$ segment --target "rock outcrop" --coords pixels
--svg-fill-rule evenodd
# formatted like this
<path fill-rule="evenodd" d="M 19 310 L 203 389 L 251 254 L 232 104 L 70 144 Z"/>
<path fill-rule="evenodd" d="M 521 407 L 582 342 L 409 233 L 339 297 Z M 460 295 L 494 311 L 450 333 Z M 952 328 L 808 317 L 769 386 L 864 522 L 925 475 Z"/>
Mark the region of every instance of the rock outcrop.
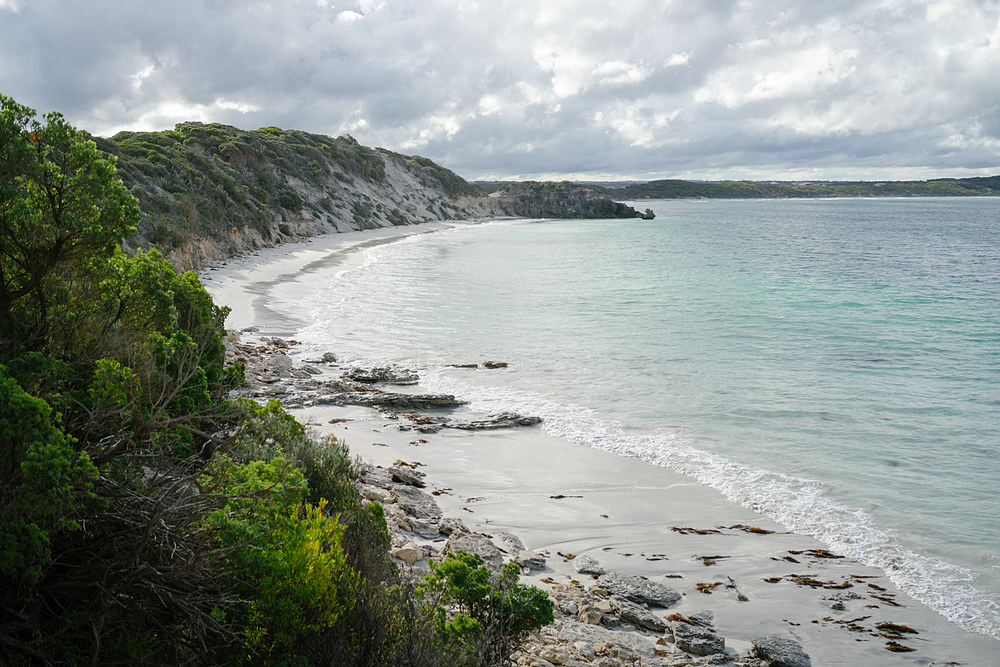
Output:
<path fill-rule="evenodd" d="M 533 218 L 603 219 L 632 218 L 653 219 L 652 210 L 641 213 L 631 207 L 613 200 L 601 191 L 589 187 L 568 182 L 536 182 L 531 181 L 509 184 L 489 196 L 506 215 Z"/>

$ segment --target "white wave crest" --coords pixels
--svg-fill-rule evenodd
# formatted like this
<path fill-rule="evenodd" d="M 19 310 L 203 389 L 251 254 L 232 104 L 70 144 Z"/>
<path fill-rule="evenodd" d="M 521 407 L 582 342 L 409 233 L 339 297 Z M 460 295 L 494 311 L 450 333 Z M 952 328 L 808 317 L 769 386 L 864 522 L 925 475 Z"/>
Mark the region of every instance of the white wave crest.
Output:
<path fill-rule="evenodd" d="M 841 506 L 825 497 L 820 482 L 773 472 L 735 462 L 717 454 L 696 448 L 681 429 L 633 435 L 617 422 L 602 419 L 595 411 L 584 407 L 563 405 L 544 396 L 505 387 L 477 387 L 451 377 L 443 369 L 424 373 L 420 383 L 431 391 L 455 394 L 468 401 L 470 410 L 488 414 L 510 410 L 543 418 L 542 428 L 551 435 L 681 472 L 718 491 L 730 500 L 772 518 L 791 531 L 816 538 L 837 553 L 882 570 L 900 589 L 966 630 L 1000 638 L 1000 601 L 973 586 L 977 575 L 971 570 L 914 552 L 900 545 L 891 532 L 881 527 L 863 510 Z"/>

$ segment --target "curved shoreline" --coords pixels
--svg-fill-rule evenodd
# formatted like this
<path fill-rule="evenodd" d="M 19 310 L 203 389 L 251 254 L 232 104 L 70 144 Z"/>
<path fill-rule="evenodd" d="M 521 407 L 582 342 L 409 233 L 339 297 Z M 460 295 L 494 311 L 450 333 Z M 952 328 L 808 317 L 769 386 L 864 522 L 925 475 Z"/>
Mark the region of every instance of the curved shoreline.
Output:
<path fill-rule="evenodd" d="M 717 525 L 750 524 L 766 528 L 767 519 L 735 505 L 685 475 L 663 475 L 664 469 L 572 444 L 533 429 L 493 433 L 445 433 L 421 437 L 429 442 L 412 446 L 413 434 L 400 433 L 378 413 L 366 408 L 305 407 L 294 412 L 324 432 L 335 432 L 367 459 L 383 463 L 419 456 L 434 483 L 454 489 L 462 497 L 440 496 L 447 517 L 474 518 L 480 530 L 494 531 L 498 526 L 520 535 L 530 547 L 554 552 L 592 554 L 611 562 L 616 570 L 655 577 L 680 574 L 686 587 L 679 613 L 699 611 L 698 606 L 716 610 L 719 628 L 734 647 L 746 648 L 753 637 L 784 632 L 802 639 L 815 664 L 915 664 L 916 659 L 965 660 L 963 664 L 988 665 L 998 645 L 995 640 L 967 633 L 896 589 L 880 571 L 854 563 L 816 561 L 803 568 L 783 559 L 787 552 L 824 548 L 811 538 L 785 533 L 775 524 L 777 538 L 735 530 L 705 535 L 679 534 L 671 528 L 715 530 Z M 871 639 L 863 642 L 835 621 L 855 618 L 873 612 L 847 600 L 845 611 L 831 610 L 830 591 L 797 585 L 783 578 L 807 569 L 812 580 L 830 581 L 845 574 L 843 565 L 850 565 L 848 574 L 858 575 L 906 601 L 904 608 L 891 608 L 883 620 L 920 629 L 916 654 L 891 654 Z M 302 274 L 303 270 L 337 251 L 342 262 L 362 243 L 374 240 L 367 236 L 345 245 L 297 246 L 287 259 L 277 247 L 269 255 L 234 263 L 205 283 L 219 304 L 227 304 L 225 293 L 267 284 L 273 287 Z M 241 300 L 243 311 L 234 306 L 235 320 L 248 319 L 268 335 L 290 335 L 289 322 L 271 320 L 259 293 Z M 695 585 L 731 576 L 750 603 L 699 592 Z M 551 559 L 551 577 L 578 578 L 569 560 Z M 692 559 L 697 555 L 728 555 L 714 569 Z M 292 349 L 290 356 L 297 361 L 323 351 Z M 330 426 L 328 420 L 347 414 L 354 422 Z M 551 495 L 584 495 L 581 499 L 553 501 Z M 666 554 L 669 561 L 645 560 L 653 554 Z M 782 581 L 767 583 L 777 575 Z"/>

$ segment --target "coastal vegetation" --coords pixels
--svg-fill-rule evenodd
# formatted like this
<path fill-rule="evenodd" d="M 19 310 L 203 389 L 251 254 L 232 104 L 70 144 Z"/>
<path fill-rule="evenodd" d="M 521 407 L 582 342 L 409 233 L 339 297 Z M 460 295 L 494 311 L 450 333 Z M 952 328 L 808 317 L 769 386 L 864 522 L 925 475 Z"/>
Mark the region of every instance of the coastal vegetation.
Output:
<path fill-rule="evenodd" d="M 935 179 L 923 181 L 834 181 L 788 182 L 762 181 L 690 181 L 674 179 L 654 181 L 617 186 L 611 183 L 569 184 L 581 188 L 587 188 L 592 195 L 628 200 L 665 199 L 761 199 L 806 198 L 884 197 L 1000 196 L 1000 176 L 959 179 Z M 474 182 L 473 185 L 483 193 L 503 192 L 514 184 L 507 182 Z M 565 184 L 547 184 L 550 188 Z"/>
<path fill-rule="evenodd" d="M 156 248 L 122 247 L 134 235 L 203 234 L 226 215 L 242 215 L 246 225 L 259 224 L 269 206 L 291 211 L 300 203 L 255 164 L 282 161 L 302 179 L 315 178 L 310 162 L 335 161 L 345 177 L 376 181 L 383 176 L 379 155 L 346 138 L 326 141 L 271 128 L 245 134 L 225 126 L 183 125 L 171 133 L 129 133 L 99 142 L 73 128 L 56 112 L 37 119 L 34 111 L 0 95 L 0 493 L 0 663 L 14 666 L 68 664 L 502 665 L 526 632 L 552 620 L 552 606 L 543 592 L 519 583 L 513 570 L 492 577 L 468 554 L 453 554 L 422 583 L 403 578 L 389 555 L 390 540 L 381 504 L 363 501 L 353 484 L 358 471 L 345 443 L 333 438 L 317 440 L 274 401 L 264 404 L 229 397 L 229 389 L 242 383 L 244 368 L 226 364 L 222 329 L 229 309 L 215 305 L 193 272 L 178 273 Z"/>
<path fill-rule="evenodd" d="M 123 244 L 131 251 L 156 248 L 176 266 L 199 268 L 208 261 L 321 233 L 404 225 L 429 221 L 499 215 L 574 218 L 636 217 L 629 207 L 613 202 L 606 193 L 568 183 L 528 183 L 505 188 L 501 196 L 489 197 L 457 174 L 427 158 L 362 146 L 350 136 L 332 137 L 273 127 L 247 130 L 216 123 L 185 122 L 170 130 L 151 132 L 121 132 L 109 138 L 89 137 L 103 154 L 116 157 L 118 173 L 128 193 L 137 199 L 141 214 Z"/>
<path fill-rule="evenodd" d="M 678 180 L 660 180 L 642 184 L 635 184 L 613 191 L 615 196 L 630 200 L 645 199 L 759 199 L 804 198 L 965 196 L 1000 196 L 1000 176 L 979 178 L 957 179 L 939 179 L 920 181 L 843 182 L 781 182 L 747 181 L 697 182 Z"/>
<path fill-rule="evenodd" d="M 335 138 L 272 127 L 247 132 L 225 124 L 179 123 L 174 130 L 155 132 L 121 132 L 108 139 L 93 138 L 101 150 L 118 158 L 118 171 L 128 191 L 136 197 L 144 214 L 133 242 L 141 246 L 178 246 L 192 237 L 209 237 L 235 227 L 251 227 L 270 240 L 273 233 L 270 224 L 274 215 L 286 218 L 303 214 L 304 201 L 299 192 L 288 184 L 290 180 L 321 189 L 328 179 L 378 181 L 385 179 L 385 163 L 378 151 L 362 146 L 348 136 Z M 334 201 L 325 199 L 309 214 L 318 219 L 329 213 Z"/>

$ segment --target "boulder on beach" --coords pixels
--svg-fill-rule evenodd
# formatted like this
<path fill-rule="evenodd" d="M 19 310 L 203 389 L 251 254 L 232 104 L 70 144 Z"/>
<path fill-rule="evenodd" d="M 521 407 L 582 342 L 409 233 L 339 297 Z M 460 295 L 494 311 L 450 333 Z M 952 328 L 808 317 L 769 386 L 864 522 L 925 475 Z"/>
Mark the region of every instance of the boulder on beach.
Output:
<path fill-rule="evenodd" d="M 425 474 L 419 471 L 413 470 L 403 466 L 391 466 L 388 470 L 390 478 L 393 482 L 422 488 L 426 484 L 422 481 Z"/>
<path fill-rule="evenodd" d="M 753 656 L 766 661 L 770 667 L 811 667 L 811 660 L 799 642 L 791 639 L 770 636 L 752 640 L 752 652 Z"/>
<path fill-rule="evenodd" d="M 533 426 L 541 423 L 542 419 L 535 416 L 525 416 L 512 412 L 502 412 L 484 419 L 466 422 L 457 422 L 448 424 L 449 427 L 464 430 L 484 430 L 510 428 L 520 426 Z"/>
<path fill-rule="evenodd" d="M 608 571 L 594 558 L 587 555 L 578 555 L 576 559 L 574 559 L 574 565 L 576 572 L 584 574 L 592 574 L 601 575 L 606 573 Z"/>
<path fill-rule="evenodd" d="M 511 561 L 521 567 L 540 571 L 545 570 L 546 566 L 546 558 L 533 552 L 523 550 L 514 552 L 511 557 Z"/>
<path fill-rule="evenodd" d="M 597 584 L 612 594 L 640 604 L 648 604 L 663 607 L 669 607 L 681 599 L 680 593 L 662 584 L 648 580 L 638 576 L 623 576 L 613 572 L 609 572 L 600 576 Z"/>
<path fill-rule="evenodd" d="M 675 646 L 687 652 L 702 656 L 726 653 L 725 640 L 716 634 L 714 630 L 704 626 L 691 624 L 681 621 L 674 621 L 670 624 Z"/>
<path fill-rule="evenodd" d="M 616 612 L 622 620 L 633 624 L 639 627 L 645 628 L 657 632 L 663 632 L 667 626 L 666 621 L 652 612 L 644 606 L 635 603 L 620 597 L 612 597 L 610 601 Z"/>
<path fill-rule="evenodd" d="M 423 519 L 440 517 L 442 513 L 434 498 L 430 495 L 421 491 L 417 488 L 404 485 L 398 485 L 393 487 L 391 492 L 397 503 L 406 513 Z"/>

